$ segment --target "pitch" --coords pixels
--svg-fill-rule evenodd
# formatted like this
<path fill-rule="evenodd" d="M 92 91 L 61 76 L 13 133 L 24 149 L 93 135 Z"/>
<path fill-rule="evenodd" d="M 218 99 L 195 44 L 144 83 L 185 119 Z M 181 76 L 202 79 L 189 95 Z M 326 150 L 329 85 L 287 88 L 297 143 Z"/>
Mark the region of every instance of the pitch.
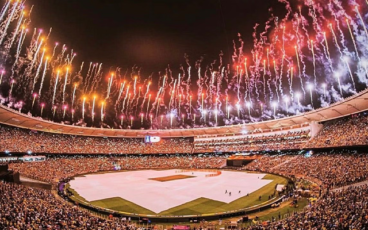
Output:
<path fill-rule="evenodd" d="M 131 171 L 101 174 L 93 174 L 75 178 L 70 183 L 70 187 L 76 191 L 79 195 L 92 204 L 112 209 L 143 214 L 178 215 L 202 214 L 211 210 L 220 211 L 227 211 L 232 209 L 243 208 L 247 205 L 257 204 L 258 194 L 262 195 L 273 193 L 276 184 L 285 183 L 285 179 L 264 174 L 229 171 L 217 171 L 219 172 L 168 170 L 144 170 L 140 171 Z M 208 204 L 210 207 L 205 208 L 200 206 Z M 263 198 L 263 202 L 267 201 Z"/>

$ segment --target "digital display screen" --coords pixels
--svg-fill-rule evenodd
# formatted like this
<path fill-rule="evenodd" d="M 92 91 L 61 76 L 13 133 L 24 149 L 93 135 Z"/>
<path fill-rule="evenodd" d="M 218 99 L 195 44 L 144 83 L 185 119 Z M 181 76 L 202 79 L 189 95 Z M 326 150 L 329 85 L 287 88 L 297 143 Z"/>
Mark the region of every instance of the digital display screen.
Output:
<path fill-rule="evenodd" d="M 155 143 L 160 142 L 161 138 L 156 136 L 145 136 L 145 143 Z"/>

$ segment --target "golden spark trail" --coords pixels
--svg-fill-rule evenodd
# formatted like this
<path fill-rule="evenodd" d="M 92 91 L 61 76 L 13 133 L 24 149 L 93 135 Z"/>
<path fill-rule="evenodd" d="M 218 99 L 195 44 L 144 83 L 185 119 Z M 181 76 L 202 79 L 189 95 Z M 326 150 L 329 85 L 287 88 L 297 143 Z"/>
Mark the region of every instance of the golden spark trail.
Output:
<path fill-rule="evenodd" d="M 74 106 L 75 96 L 76 90 L 78 85 L 75 83 L 74 86 L 72 97 L 72 107 L 71 107 L 73 110 Z"/>
<path fill-rule="evenodd" d="M 360 58 L 359 53 L 357 48 L 355 39 L 352 32 L 349 21 L 350 20 L 346 19 L 347 26 L 349 30 L 351 38 L 352 39 L 356 54 L 358 59 L 360 60 Z"/>
<path fill-rule="evenodd" d="M 37 82 L 39 73 L 41 69 L 41 67 L 43 63 L 44 55 L 46 50 L 44 47 L 43 51 L 40 61 L 39 65 L 36 72 L 33 83 L 32 92 L 35 90 L 35 86 Z"/>
<path fill-rule="evenodd" d="M 327 39 L 326 34 L 327 33 L 323 32 L 325 42 L 326 50 L 328 56 L 328 60 L 331 68 L 332 73 L 334 73 L 334 68 L 333 70 L 332 62 L 329 49 L 328 43 Z"/>
<path fill-rule="evenodd" d="M 299 77 L 301 77 L 301 73 L 300 62 L 298 50 L 296 45 L 295 47 L 295 50 L 297 62 L 298 67 Z"/>
<path fill-rule="evenodd" d="M 54 88 L 53 97 L 52 101 L 52 105 L 54 105 L 55 98 L 56 92 L 57 87 L 59 78 L 60 70 L 57 70 L 57 74 L 55 83 Z"/>
<path fill-rule="evenodd" d="M 86 97 L 83 97 L 82 110 L 82 118 L 84 121 L 85 115 L 85 107 Z"/>
<path fill-rule="evenodd" d="M 335 45 L 336 45 L 339 52 L 342 58 L 343 55 L 341 51 L 341 49 L 338 43 L 338 41 L 335 33 L 332 27 L 332 26 L 331 22 L 329 25 L 330 29 L 335 41 Z"/>
<path fill-rule="evenodd" d="M 314 43 L 312 39 L 311 42 L 311 47 L 313 62 L 314 80 L 314 84 L 317 85 L 316 74 L 316 62 L 314 50 Z"/>
<path fill-rule="evenodd" d="M 363 19 L 358 9 L 358 6 L 356 6 L 355 9 L 360 19 L 365 32 L 368 39 L 368 32 Z"/>
<path fill-rule="evenodd" d="M 112 73 L 110 78 L 109 79 L 107 93 L 107 98 L 106 96 L 105 100 L 109 98 L 111 90 L 112 83 L 113 83 L 114 74 Z"/>
<path fill-rule="evenodd" d="M 0 38 L 0 45 L 2 44 L 5 37 L 7 33 L 5 32 L 7 31 L 11 21 L 13 20 L 14 15 L 17 8 L 18 4 L 20 1 L 16 1 L 14 4 L 13 8 L 9 17 L 7 21 L 3 30 L 2 29 L 2 34 Z"/>
<path fill-rule="evenodd" d="M 118 97 L 117 102 L 119 102 L 122 94 L 124 90 L 125 84 L 127 82 L 123 81 L 125 82 L 121 83 L 121 87 L 120 88 Z"/>
<path fill-rule="evenodd" d="M 0 16 L 0 22 L 1 22 L 10 5 L 11 1 L 12 0 L 8 0 L 6 4 L 3 8 Z"/>
<path fill-rule="evenodd" d="M 9 49 L 11 48 L 14 42 L 16 37 L 18 34 L 18 32 L 21 27 L 22 21 L 25 14 L 25 13 L 26 12 L 22 11 L 21 15 L 18 20 L 18 22 L 16 28 L 14 33 L 13 31 L 13 35 L 7 47 Z"/>
<path fill-rule="evenodd" d="M 130 87 L 128 84 L 126 94 L 123 102 L 122 111 L 124 111 L 125 106 L 125 102 L 129 93 L 129 89 Z"/>
<path fill-rule="evenodd" d="M 67 66 L 66 70 L 65 79 L 63 90 L 63 99 L 62 104 L 64 104 L 65 100 L 65 95 L 66 87 L 68 79 L 68 75 L 69 69 Z"/>
<path fill-rule="evenodd" d="M 94 114 L 95 103 L 96 97 L 94 94 L 93 98 L 92 111 L 91 109 L 92 117 L 92 121 L 94 121 L 95 113 Z"/>
<path fill-rule="evenodd" d="M 293 92 L 292 88 L 293 78 L 293 74 L 294 70 L 293 65 L 290 69 L 290 75 L 291 73 L 290 80 L 290 93 L 293 99 Z"/>
<path fill-rule="evenodd" d="M 1 71 L 0 80 L 0 86 L 2 82 L 2 81 L 5 71 L 3 70 Z"/>
<path fill-rule="evenodd" d="M 354 80 L 353 75 L 348 62 L 346 58 L 345 60 L 344 60 L 349 72 L 349 74 L 351 78 L 355 92 L 357 92 L 356 89 L 355 81 Z"/>
<path fill-rule="evenodd" d="M 104 102 L 102 102 L 101 107 L 101 120 L 103 123 L 104 119 Z"/>
<path fill-rule="evenodd" d="M 41 83 L 39 91 L 39 97 L 41 97 L 41 94 L 42 90 L 45 77 L 47 71 L 48 61 L 48 59 L 50 58 L 46 57 L 44 68 L 43 74 L 42 76 Z"/>
<path fill-rule="evenodd" d="M 150 102 L 151 98 L 151 94 L 149 94 L 149 96 L 147 106 L 147 114 L 148 114 Z"/>
<path fill-rule="evenodd" d="M 134 89 L 133 87 L 134 98 L 136 94 L 136 86 L 137 80 L 137 76 L 135 76 L 134 81 L 134 87 L 133 85 Z"/>

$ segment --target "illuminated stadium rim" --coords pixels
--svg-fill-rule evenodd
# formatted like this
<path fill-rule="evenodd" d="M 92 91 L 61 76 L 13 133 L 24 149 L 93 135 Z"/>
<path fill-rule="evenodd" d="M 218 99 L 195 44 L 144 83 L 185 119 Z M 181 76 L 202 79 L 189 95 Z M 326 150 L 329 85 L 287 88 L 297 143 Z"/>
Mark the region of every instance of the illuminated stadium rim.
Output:
<path fill-rule="evenodd" d="M 264 132 L 285 129 L 291 129 L 301 127 L 313 122 L 321 122 L 334 119 L 363 111 L 368 110 L 368 88 L 350 97 L 346 98 L 342 101 L 332 104 L 328 107 L 321 108 L 311 111 L 288 117 L 277 119 L 259 122 L 244 124 L 214 127 L 183 129 L 147 130 L 114 129 L 83 127 L 62 124 L 40 119 L 23 114 L 13 109 L 0 105 L 0 123 L 21 128 L 46 132 L 82 136 L 110 137 L 127 138 L 143 138 L 147 135 L 159 136 L 163 138 L 178 137 L 198 137 L 222 135 L 241 135 L 245 132 L 251 132 L 257 130 L 261 130 Z"/>

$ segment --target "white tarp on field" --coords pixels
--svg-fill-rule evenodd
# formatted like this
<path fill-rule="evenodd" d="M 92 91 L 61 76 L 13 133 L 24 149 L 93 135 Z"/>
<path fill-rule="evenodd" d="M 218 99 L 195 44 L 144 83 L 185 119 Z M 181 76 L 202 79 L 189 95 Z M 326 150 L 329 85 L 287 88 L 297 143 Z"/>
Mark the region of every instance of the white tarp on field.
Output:
<path fill-rule="evenodd" d="M 202 197 L 228 203 L 257 190 L 270 183 L 273 180 L 266 180 L 262 179 L 266 174 L 262 174 L 228 171 L 222 171 L 222 175 L 211 177 L 206 177 L 207 172 L 193 171 L 195 172 L 180 172 L 177 170 L 145 170 L 141 171 L 132 171 L 102 174 L 94 174 L 76 178 L 70 182 L 72 188 L 88 201 L 92 201 L 115 197 L 120 197 L 157 213 L 175 207 Z M 180 175 L 196 176 L 191 178 L 161 182 L 148 179 L 153 178 Z M 224 193 L 227 189 L 227 194 Z M 231 192 L 231 197 L 228 193 Z"/>

